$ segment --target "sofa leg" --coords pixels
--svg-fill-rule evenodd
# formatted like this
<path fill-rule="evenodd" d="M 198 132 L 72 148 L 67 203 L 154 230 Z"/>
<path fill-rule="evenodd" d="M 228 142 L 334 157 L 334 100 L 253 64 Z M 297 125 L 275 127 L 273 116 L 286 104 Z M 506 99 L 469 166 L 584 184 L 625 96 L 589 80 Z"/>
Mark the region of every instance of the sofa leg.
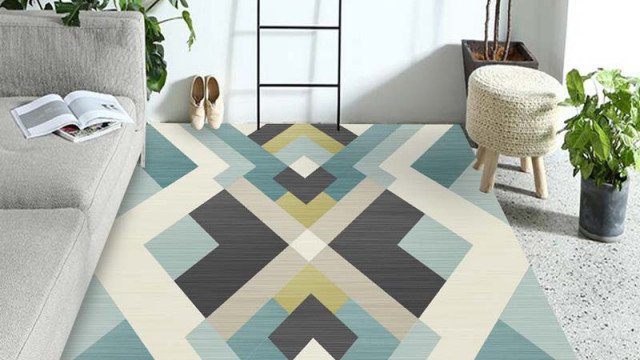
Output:
<path fill-rule="evenodd" d="M 139 160 L 139 166 L 144 169 L 146 166 L 146 145 L 143 144 L 143 145 Z"/>

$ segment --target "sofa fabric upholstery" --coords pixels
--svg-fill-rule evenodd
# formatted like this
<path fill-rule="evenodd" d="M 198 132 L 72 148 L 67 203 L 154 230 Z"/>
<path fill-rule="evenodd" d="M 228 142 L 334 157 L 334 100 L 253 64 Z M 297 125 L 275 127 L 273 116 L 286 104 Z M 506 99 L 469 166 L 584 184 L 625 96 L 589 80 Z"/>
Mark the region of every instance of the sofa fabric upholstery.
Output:
<path fill-rule="evenodd" d="M 101 202 L 95 199 L 111 192 L 120 173 L 120 169 L 131 144 L 132 133 L 138 130 L 133 126 L 125 126 L 124 130 L 117 131 L 88 142 L 74 144 L 58 136 L 47 136 L 28 140 L 24 138 L 8 111 L 35 99 L 30 97 L 0 98 L 0 167 L 5 174 L 0 177 L 0 188 L 8 191 L 0 191 L 0 209 L 36 209 L 75 208 L 88 212 L 94 211 L 93 206 Z M 135 113 L 133 101 L 118 96 L 118 100 L 129 114 Z M 87 213 L 93 222 L 92 214 Z"/>
<path fill-rule="evenodd" d="M 2 230 L 0 237 L 0 247 L 2 251 L 2 261 L 0 261 L 0 304 L 0 318 L 2 322 L 0 329 L 0 359 L 16 359 L 25 345 L 35 325 L 43 314 L 44 305 L 53 290 L 57 285 L 58 276 L 67 265 L 71 254 L 80 247 L 84 247 L 88 242 L 84 241 L 88 236 L 85 218 L 81 211 L 74 209 L 61 209 L 57 210 L 0 210 L 0 223 Z"/>
<path fill-rule="evenodd" d="M 0 97 L 31 96 L 37 97 L 52 93 L 64 95 L 76 90 L 88 90 L 131 98 L 136 106 L 136 118 L 143 120 L 146 99 L 145 50 L 145 36 L 142 16 L 136 12 L 112 13 L 82 12 L 80 16 L 81 27 L 65 27 L 61 21 L 62 16 L 52 12 L 0 10 Z"/>
<path fill-rule="evenodd" d="M 81 13 L 82 28 L 69 28 L 61 25 L 60 15 L 35 11 L 13 12 L 0 10 L 0 167 L 0 274 L 0 360 L 52 360 L 60 358 L 94 271 L 110 232 L 120 205 L 138 160 L 144 151 L 145 123 L 144 27 L 140 13 Z M 47 93 L 65 94 L 76 90 L 89 90 L 114 94 L 136 123 L 89 142 L 74 144 L 54 135 L 25 140 L 8 111 Z"/>

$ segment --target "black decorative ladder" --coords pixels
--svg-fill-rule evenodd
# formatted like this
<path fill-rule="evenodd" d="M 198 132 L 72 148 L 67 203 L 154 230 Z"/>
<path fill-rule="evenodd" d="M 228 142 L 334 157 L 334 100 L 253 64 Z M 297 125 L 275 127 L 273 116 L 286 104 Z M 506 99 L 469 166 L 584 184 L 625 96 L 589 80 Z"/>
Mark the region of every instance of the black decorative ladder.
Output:
<path fill-rule="evenodd" d="M 337 26 L 329 26 L 307 25 L 298 26 L 288 25 L 261 25 L 261 0 L 257 0 L 257 125 L 258 131 L 261 127 L 261 90 L 264 88 L 335 88 L 337 91 L 337 129 L 340 130 L 341 126 L 341 97 L 342 45 L 342 0 L 338 0 L 339 12 Z M 292 30 L 297 31 L 303 30 L 316 31 L 338 31 L 338 56 L 337 83 L 305 83 L 295 84 L 273 83 L 261 83 L 261 35 L 263 30 L 272 31 L 288 31 Z"/>

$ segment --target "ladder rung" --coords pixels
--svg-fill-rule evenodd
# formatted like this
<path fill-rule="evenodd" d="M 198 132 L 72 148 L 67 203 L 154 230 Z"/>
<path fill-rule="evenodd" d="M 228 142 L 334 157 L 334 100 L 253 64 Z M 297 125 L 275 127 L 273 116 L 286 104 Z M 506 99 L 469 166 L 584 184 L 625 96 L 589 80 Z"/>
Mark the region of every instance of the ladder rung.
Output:
<path fill-rule="evenodd" d="M 297 26 L 277 25 L 267 25 L 258 27 L 262 30 L 340 30 L 340 26 L 312 26 L 314 25 L 306 26 Z"/>
<path fill-rule="evenodd" d="M 263 87 L 268 87 L 273 88 L 277 87 L 286 88 L 331 88 L 336 88 L 340 86 L 337 84 L 317 84 L 309 83 L 307 84 L 261 84 L 258 86 Z"/>

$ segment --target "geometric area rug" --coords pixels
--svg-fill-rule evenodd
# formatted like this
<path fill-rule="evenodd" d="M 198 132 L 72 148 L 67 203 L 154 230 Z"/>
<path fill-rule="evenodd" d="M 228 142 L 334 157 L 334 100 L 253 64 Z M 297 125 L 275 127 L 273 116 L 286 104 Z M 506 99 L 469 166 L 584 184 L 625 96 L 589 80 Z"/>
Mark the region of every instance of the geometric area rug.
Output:
<path fill-rule="evenodd" d="M 267 125 L 257 132 L 253 125 L 224 125 L 221 129 L 196 131 L 181 124 L 155 124 L 148 127 L 146 169 L 137 168 L 64 353 L 63 359 L 267 359 L 574 359 L 574 355 L 494 195 L 479 193 L 480 174 L 471 168 L 475 157 L 458 125 L 345 125 L 340 133 L 331 125 Z"/>

